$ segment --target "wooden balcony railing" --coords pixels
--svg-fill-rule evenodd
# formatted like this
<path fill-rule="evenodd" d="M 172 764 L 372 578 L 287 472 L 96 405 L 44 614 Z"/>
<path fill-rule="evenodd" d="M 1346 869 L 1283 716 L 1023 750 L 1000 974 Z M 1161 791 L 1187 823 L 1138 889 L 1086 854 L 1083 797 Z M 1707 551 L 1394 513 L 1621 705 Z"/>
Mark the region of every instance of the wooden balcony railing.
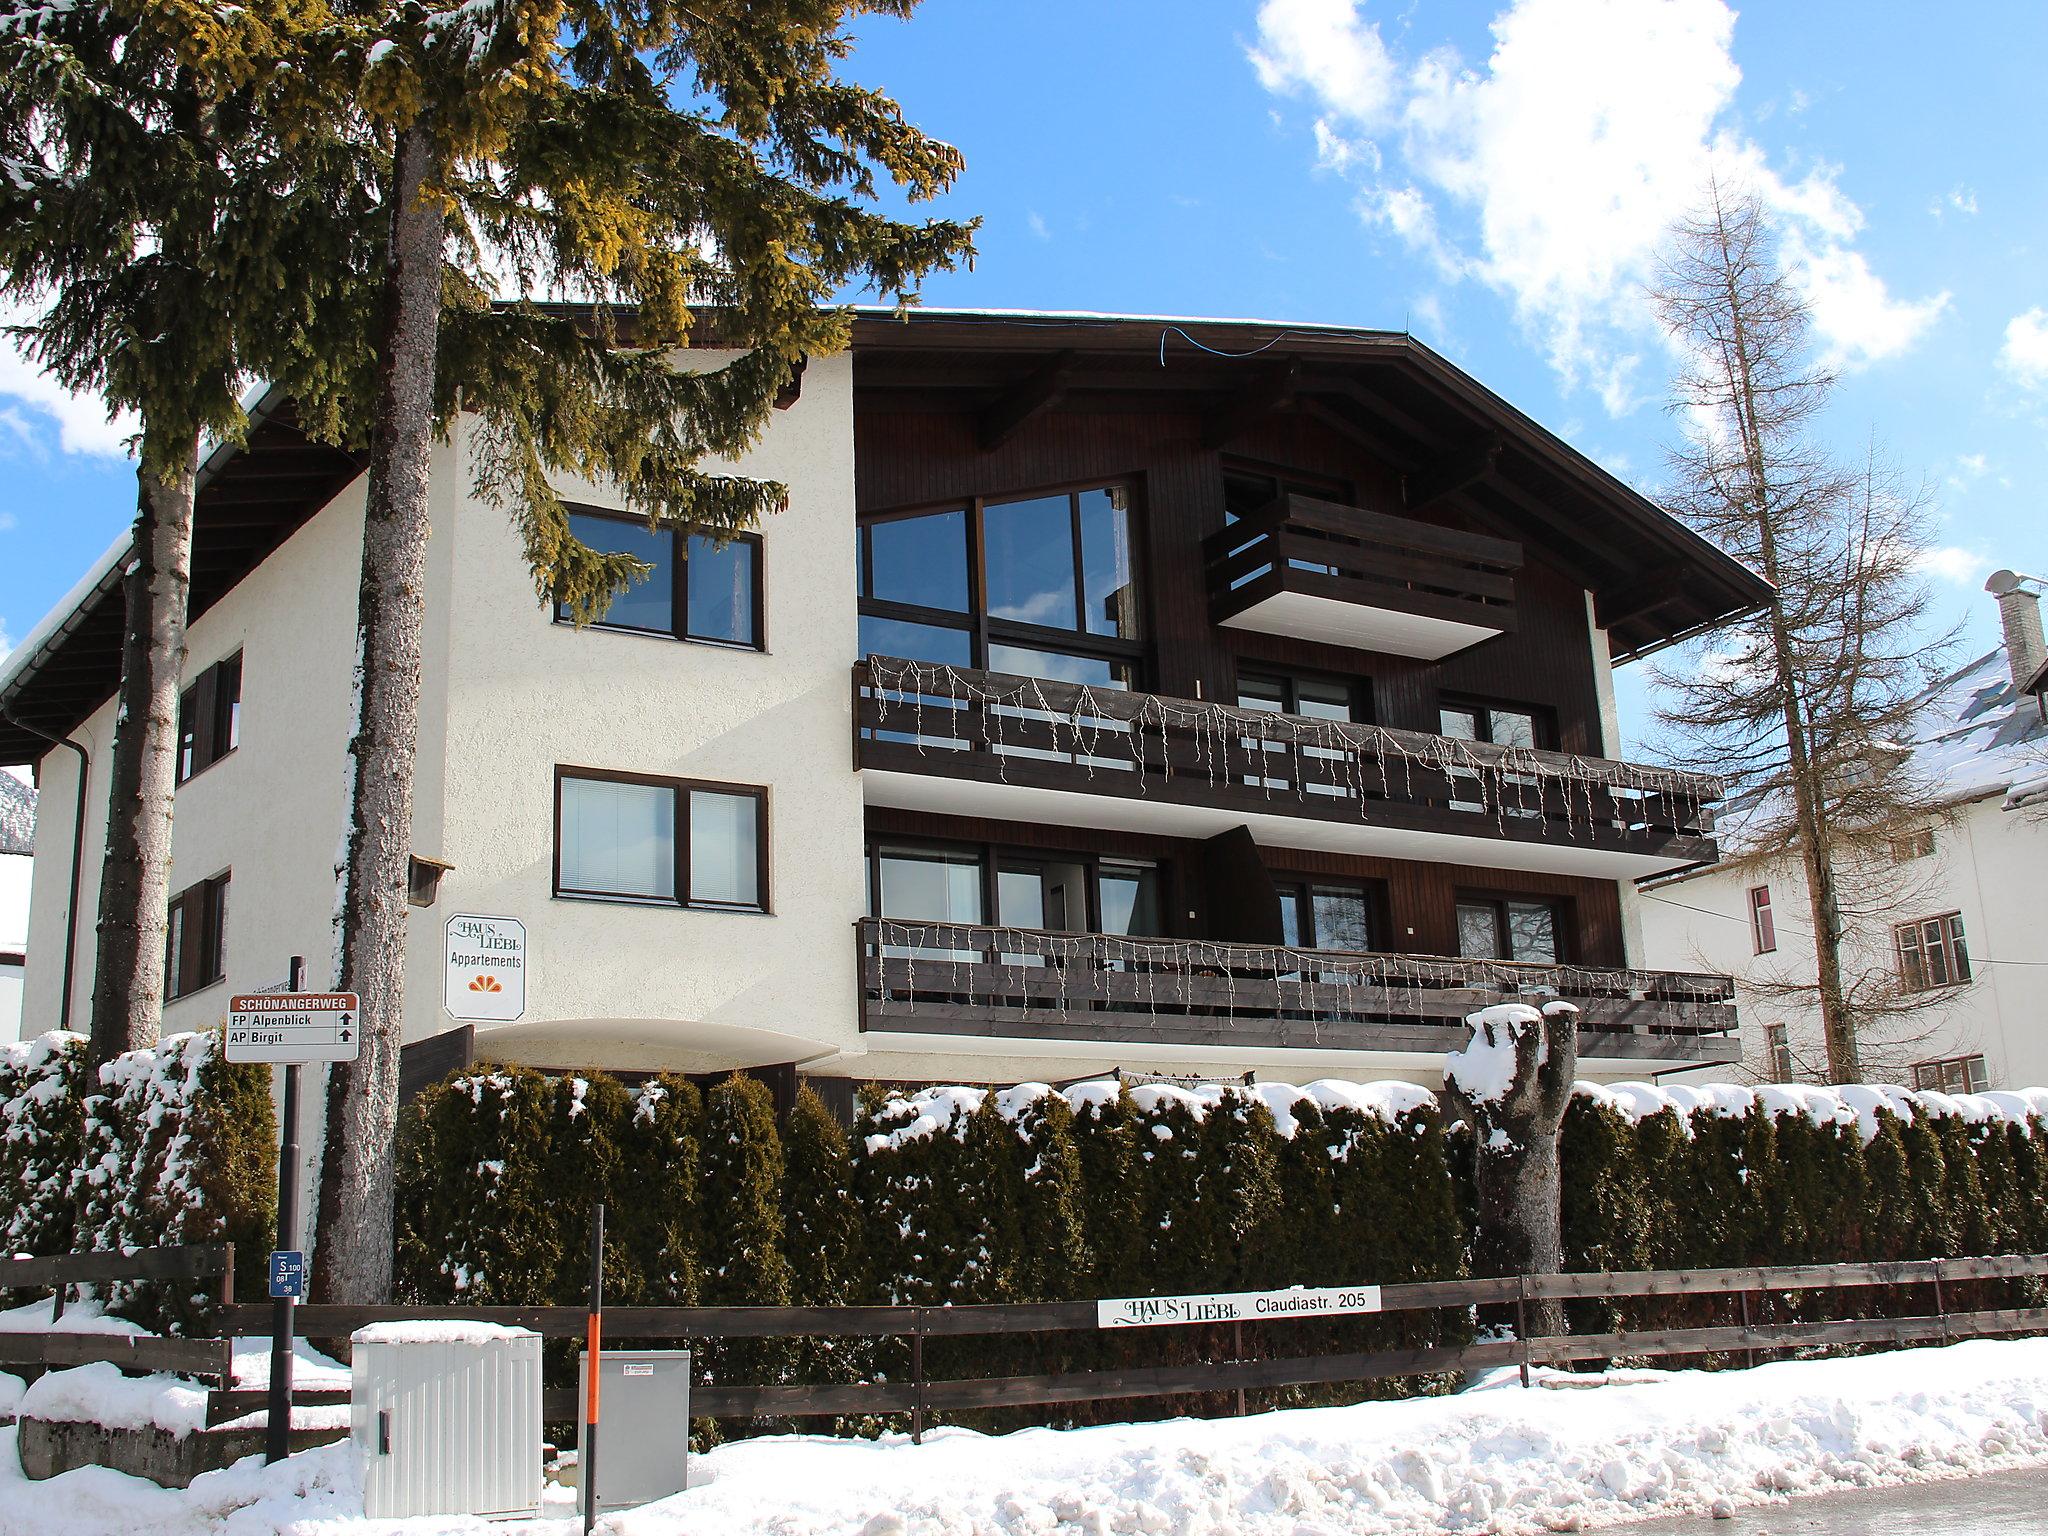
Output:
<path fill-rule="evenodd" d="M 1278 815 L 1648 855 L 1678 863 L 1712 860 L 1712 805 L 1722 791 L 1715 780 L 1674 770 L 1353 723 L 875 656 L 854 667 L 857 760 L 860 767 L 1223 809 L 1241 815 Z"/>
<path fill-rule="evenodd" d="M 1702 1062 L 1739 1060 L 1732 981 L 1724 976 L 1319 950 L 869 918 L 857 924 L 862 984 L 862 1029 L 934 1034 L 1206 1047 L 1441 1052 L 1459 1048 L 1469 1037 L 1465 1016 L 1500 1002 L 1565 1000 L 1578 1006 L 1583 1055 Z"/>
<path fill-rule="evenodd" d="M 1520 544 L 1300 495 L 1286 495 L 1210 537 L 1204 544 L 1213 620 L 1228 624 L 1282 592 L 1416 616 L 1495 633 L 1512 632 L 1516 626 L 1514 577 L 1523 562 Z M 1401 650 L 1401 654 L 1443 655 L 1448 651 L 1427 643 L 1422 651 Z M 1443 640 L 1453 650 L 1463 645 Z"/>

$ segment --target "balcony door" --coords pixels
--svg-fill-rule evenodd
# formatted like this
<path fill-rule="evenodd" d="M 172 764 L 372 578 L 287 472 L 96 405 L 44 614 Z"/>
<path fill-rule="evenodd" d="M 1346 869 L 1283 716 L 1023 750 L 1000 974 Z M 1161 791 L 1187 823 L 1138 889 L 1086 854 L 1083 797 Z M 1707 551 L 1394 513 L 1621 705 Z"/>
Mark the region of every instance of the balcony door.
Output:
<path fill-rule="evenodd" d="M 1029 931 L 1138 937 L 1159 936 L 1163 930 L 1159 869 L 1155 864 L 1082 855 L 1021 853 L 984 845 L 943 846 L 886 841 L 871 846 L 870 906 L 873 915 L 913 924 L 953 924 L 973 926 L 993 925 Z M 911 949 L 892 947 L 889 953 L 950 954 L 956 944 L 920 944 Z M 1013 963 L 1038 963 L 1038 958 L 1005 953 L 1002 958 Z"/>
<path fill-rule="evenodd" d="M 1508 960 L 1556 965 L 1564 960 L 1564 926 L 1560 904 L 1546 899 L 1460 895 L 1456 906 L 1459 953 L 1464 958 Z"/>

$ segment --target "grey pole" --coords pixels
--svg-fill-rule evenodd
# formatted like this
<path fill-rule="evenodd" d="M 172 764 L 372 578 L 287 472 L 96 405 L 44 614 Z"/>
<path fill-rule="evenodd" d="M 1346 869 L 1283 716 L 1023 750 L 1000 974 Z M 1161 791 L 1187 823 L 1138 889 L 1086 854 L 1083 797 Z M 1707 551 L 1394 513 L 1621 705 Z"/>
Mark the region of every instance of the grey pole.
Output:
<path fill-rule="evenodd" d="M 288 1456 L 294 1359 L 295 1298 L 281 1297 L 273 1301 L 272 1338 L 265 1450 L 266 1465 Z M 298 1224 L 300 1067 L 295 1063 L 285 1065 L 277 1205 L 276 1237 L 280 1247 L 287 1247 L 296 1241 Z M 304 957 L 292 956 L 287 991 L 303 991 Z"/>

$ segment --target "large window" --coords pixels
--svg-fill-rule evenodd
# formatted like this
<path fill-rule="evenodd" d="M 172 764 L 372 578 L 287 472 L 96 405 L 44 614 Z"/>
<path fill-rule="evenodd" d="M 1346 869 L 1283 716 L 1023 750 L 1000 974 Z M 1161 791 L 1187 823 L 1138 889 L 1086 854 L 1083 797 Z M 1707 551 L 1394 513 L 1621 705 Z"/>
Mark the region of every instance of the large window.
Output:
<path fill-rule="evenodd" d="M 1958 985 L 1971 980 L 1971 969 L 1962 921 L 1959 914 L 1953 913 L 1896 926 L 1894 931 L 1900 978 L 1905 991 L 1916 992 Z"/>
<path fill-rule="evenodd" d="M 1459 895 L 1456 907 L 1459 953 L 1463 957 L 1557 964 L 1564 959 L 1563 928 L 1560 905 L 1547 899 Z"/>
<path fill-rule="evenodd" d="M 1361 686 L 1347 680 L 1279 673 L 1239 672 L 1236 701 L 1238 708 L 1347 722 L 1370 718 Z M 1297 752 L 1301 759 L 1299 778 L 1306 793 L 1338 798 L 1355 798 L 1355 789 L 1348 767 L 1352 756 L 1344 750 L 1241 737 L 1239 745 L 1247 751 L 1263 752 L 1262 773 L 1244 776 L 1245 783 L 1267 788 L 1291 788 L 1296 780 L 1291 760 Z"/>
<path fill-rule="evenodd" d="M 684 905 L 693 908 L 759 912 L 768 910 L 766 791 L 760 788 L 579 769 L 557 770 L 555 891 L 557 895 Z"/>
<path fill-rule="evenodd" d="M 870 913 L 903 921 L 978 925 L 988 922 L 1023 929 L 1153 937 L 1163 931 L 1158 868 L 1150 863 L 1073 854 L 1017 851 L 986 845 L 949 845 L 881 840 L 870 845 Z"/>
<path fill-rule="evenodd" d="M 761 542 L 758 535 L 741 532 L 721 541 L 710 534 L 686 534 L 671 528 L 650 529 L 644 520 L 631 516 L 579 510 L 570 513 L 571 530 L 585 545 L 600 552 L 629 554 L 652 569 L 615 598 L 595 627 L 663 635 L 695 642 L 759 649 L 763 647 Z M 557 605 L 557 620 L 567 622 L 570 616 L 565 605 Z"/>
<path fill-rule="evenodd" d="M 1776 948 L 1775 925 L 1770 888 L 1766 885 L 1759 885 L 1748 889 L 1748 902 L 1754 954 L 1761 955 L 1774 952 Z"/>
<path fill-rule="evenodd" d="M 864 517 L 860 531 L 860 651 L 1107 687 L 1134 687 L 1142 630 L 1129 489 L 1119 483 L 1010 499 L 977 499 L 958 506 Z"/>
<path fill-rule="evenodd" d="M 166 939 L 166 996 L 179 998 L 223 980 L 225 973 L 225 922 L 229 874 L 225 872 L 179 892 L 169 903 Z"/>
<path fill-rule="evenodd" d="M 1283 943 L 1288 947 L 1365 953 L 1376 949 L 1373 893 L 1358 884 L 1282 881 L 1277 883 L 1282 915 Z"/>
<path fill-rule="evenodd" d="M 1990 1087 L 1985 1057 L 1981 1053 L 1916 1062 L 1912 1068 L 1913 1088 L 1917 1090 L 1929 1089 L 1949 1093 L 1977 1093 Z"/>
<path fill-rule="evenodd" d="M 239 652 L 205 669 L 191 686 L 181 692 L 179 712 L 179 747 L 176 768 L 176 782 L 181 784 L 233 751 L 238 746 L 242 656 Z"/>
<path fill-rule="evenodd" d="M 1472 701 L 1445 700 L 1440 706 L 1440 734 L 1451 739 L 1490 743 L 1506 747 L 1545 748 L 1555 746 L 1554 728 L 1547 712 L 1519 706 Z M 1503 774 L 1502 795 L 1506 815 L 1537 820 L 1543 812 L 1535 806 L 1522 803 L 1525 799 L 1540 799 L 1540 782 L 1531 775 Z M 1481 812 L 1488 810 L 1475 775 L 1453 769 L 1450 777 L 1466 781 L 1478 797 L 1449 801 L 1450 810 Z"/>

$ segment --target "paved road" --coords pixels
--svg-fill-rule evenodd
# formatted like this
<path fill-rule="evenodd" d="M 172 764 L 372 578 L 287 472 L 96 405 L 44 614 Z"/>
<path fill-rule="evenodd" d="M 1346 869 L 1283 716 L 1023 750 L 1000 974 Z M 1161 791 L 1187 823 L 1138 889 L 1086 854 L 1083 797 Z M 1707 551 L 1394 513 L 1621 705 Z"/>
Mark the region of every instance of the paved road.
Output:
<path fill-rule="evenodd" d="M 1742 1510 L 1731 1520 L 1685 1517 L 1604 1528 L 1603 1536 L 1799 1536 L 2039 1536 L 2048 1531 L 2048 1466 L 2019 1471 L 1905 1487 L 1828 1493 Z"/>

